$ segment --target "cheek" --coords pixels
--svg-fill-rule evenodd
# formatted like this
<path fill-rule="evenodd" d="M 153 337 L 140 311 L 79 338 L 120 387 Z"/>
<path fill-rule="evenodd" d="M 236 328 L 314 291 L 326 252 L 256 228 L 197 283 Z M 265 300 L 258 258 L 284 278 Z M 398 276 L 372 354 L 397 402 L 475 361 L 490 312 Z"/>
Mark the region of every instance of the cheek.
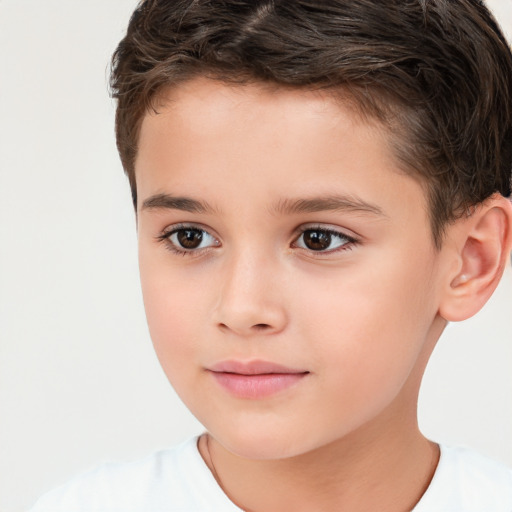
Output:
<path fill-rule="evenodd" d="M 187 281 L 186 272 L 177 272 L 156 261 L 145 258 L 141 254 L 140 263 L 141 284 L 147 321 L 152 341 L 161 364 L 168 377 L 173 370 L 178 370 L 185 359 L 193 360 L 194 348 L 193 340 L 198 338 L 198 333 L 194 331 L 202 324 L 199 320 L 201 308 L 200 304 L 201 294 L 196 291 L 195 286 Z"/>
<path fill-rule="evenodd" d="M 176 392 L 187 405 L 192 412 L 197 415 L 194 405 L 201 395 L 197 385 L 201 361 L 200 357 L 199 342 L 203 337 L 198 330 L 201 324 L 199 319 L 200 313 L 197 299 L 198 294 L 194 294 L 195 301 L 190 295 L 178 291 L 176 282 L 170 283 L 159 279 L 155 282 L 142 284 L 147 321 L 153 346 L 160 364 L 168 380 Z"/>
<path fill-rule="evenodd" d="M 425 259 L 418 261 L 417 255 L 415 260 L 404 263 L 402 259 L 390 258 L 392 262 L 374 262 L 370 265 L 361 265 L 335 275 L 320 288 L 309 285 L 306 289 L 317 291 L 308 296 L 308 300 L 302 302 L 295 313 L 301 322 L 300 331 L 306 333 L 307 338 L 319 341 L 313 356 L 320 366 L 333 368 L 335 379 L 347 379 L 347 384 L 355 385 L 362 393 L 395 392 L 409 375 L 428 337 L 429 330 L 436 313 L 435 296 L 430 285 L 431 279 L 429 270 L 417 270 L 431 268 L 432 262 Z"/>

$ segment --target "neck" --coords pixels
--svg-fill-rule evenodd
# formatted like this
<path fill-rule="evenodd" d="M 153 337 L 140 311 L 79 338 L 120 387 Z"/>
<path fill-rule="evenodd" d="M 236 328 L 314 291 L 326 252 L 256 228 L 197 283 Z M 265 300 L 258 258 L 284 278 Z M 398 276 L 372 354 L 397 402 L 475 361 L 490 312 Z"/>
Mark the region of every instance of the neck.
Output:
<path fill-rule="evenodd" d="M 298 512 L 314 510 L 349 510 L 353 512 L 366 512 L 373 509 L 382 512 L 410 511 L 421 498 L 432 478 L 438 463 L 439 451 L 438 447 L 424 438 L 418 430 L 402 429 L 394 434 L 382 436 L 382 432 L 371 432 L 373 425 L 367 425 L 364 432 L 355 432 L 347 437 L 308 453 L 287 459 L 269 460 L 253 460 L 239 457 L 226 450 L 212 438 L 203 437 L 200 442 L 200 450 L 221 487 L 230 499 L 242 509 L 249 512 L 293 510 Z"/>

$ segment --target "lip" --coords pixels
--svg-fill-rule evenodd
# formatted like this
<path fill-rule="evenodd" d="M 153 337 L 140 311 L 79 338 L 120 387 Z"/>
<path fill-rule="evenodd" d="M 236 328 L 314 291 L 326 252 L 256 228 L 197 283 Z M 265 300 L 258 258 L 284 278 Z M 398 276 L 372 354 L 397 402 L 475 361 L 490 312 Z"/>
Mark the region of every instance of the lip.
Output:
<path fill-rule="evenodd" d="M 268 397 L 283 391 L 297 384 L 310 373 L 306 370 L 286 367 L 282 365 L 267 361 L 257 360 L 246 362 L 229 360 L 231 361 L 223 361 L 207 369 L 221 387 L 237 398 L 254 399 L 260 399 Z"/>

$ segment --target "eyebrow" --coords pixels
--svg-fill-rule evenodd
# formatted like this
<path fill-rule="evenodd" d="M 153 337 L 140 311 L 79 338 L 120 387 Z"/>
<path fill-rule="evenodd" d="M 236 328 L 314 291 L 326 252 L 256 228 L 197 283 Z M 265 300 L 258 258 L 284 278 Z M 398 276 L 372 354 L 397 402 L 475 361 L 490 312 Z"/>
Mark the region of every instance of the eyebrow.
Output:
<path fill-rule="evenodd" d="M 145 199 L 140 210 L 167 209 L 172 209 L 186 211 L 192 213 L 212 213 L 216 210 L 206 202 L 184 197 L 177 197 L 167 194 L 157 194 Z"/>
<path fill-rule="evenodd" d="M 379 206 L 367 202 L 355 196 L 334 195 L 323 197 L 318 197 L 299 199 L 284 199 L 280 201 L 275 205 L 274 210 L 278 213 L 283 214 L 306 213 L 311 213 L 325 211 L 344 211 L 366 213 L 372 214 L 378 216 L 387 217 Z"/>
<path fill-rule="evenodd" d="M 367 213 L 379 216 L 386 217 L 386 216 L 380 207 L 353 196 L 344 196 L 332 195 L 325 197 L 320 197 L 293 199 L 283 199 L 277 202 L 271 209 L 274 213 L 281 214 L 314 213 L 324 211 L 346 211 L 363 213 Z M 207 202 L 194 199 L 187 197 L 176 197 L 169 194 L 157 194 L 145 199 L 140 210 L 167 209 L 171 209 L 185 211 L 192 213 L 210 214 L 218 211 Z"/>

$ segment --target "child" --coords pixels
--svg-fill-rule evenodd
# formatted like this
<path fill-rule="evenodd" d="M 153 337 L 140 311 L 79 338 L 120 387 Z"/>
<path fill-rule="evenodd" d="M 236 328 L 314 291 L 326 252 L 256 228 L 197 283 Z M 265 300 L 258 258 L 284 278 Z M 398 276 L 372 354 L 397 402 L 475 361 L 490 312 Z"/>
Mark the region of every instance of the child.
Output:
<path fill-rule="evenodd" d="M 41 498 L 33 511 L 331 511 L 499 512 L 512 510 L 512 471 L 468 450 L 436 445 L 419 432 L 416 416 L 417 397 L 424 368 L 446 324 L 473 316 L 485 303 L 499 282 L 512 246 L 511 172 L 512 166 L 512 56 L 491 15 L 479 0 L 353 1 L 264 0 L 146 0 L 139 5 L 113 58 L 112 89 L 118 101 L 116 124 L 118 148 L 130 182 L 137 215 L 141 279 L 148 322 L 155 349 L 170 382 L 208 433 L 136 463 L 104 466 Z"/>

